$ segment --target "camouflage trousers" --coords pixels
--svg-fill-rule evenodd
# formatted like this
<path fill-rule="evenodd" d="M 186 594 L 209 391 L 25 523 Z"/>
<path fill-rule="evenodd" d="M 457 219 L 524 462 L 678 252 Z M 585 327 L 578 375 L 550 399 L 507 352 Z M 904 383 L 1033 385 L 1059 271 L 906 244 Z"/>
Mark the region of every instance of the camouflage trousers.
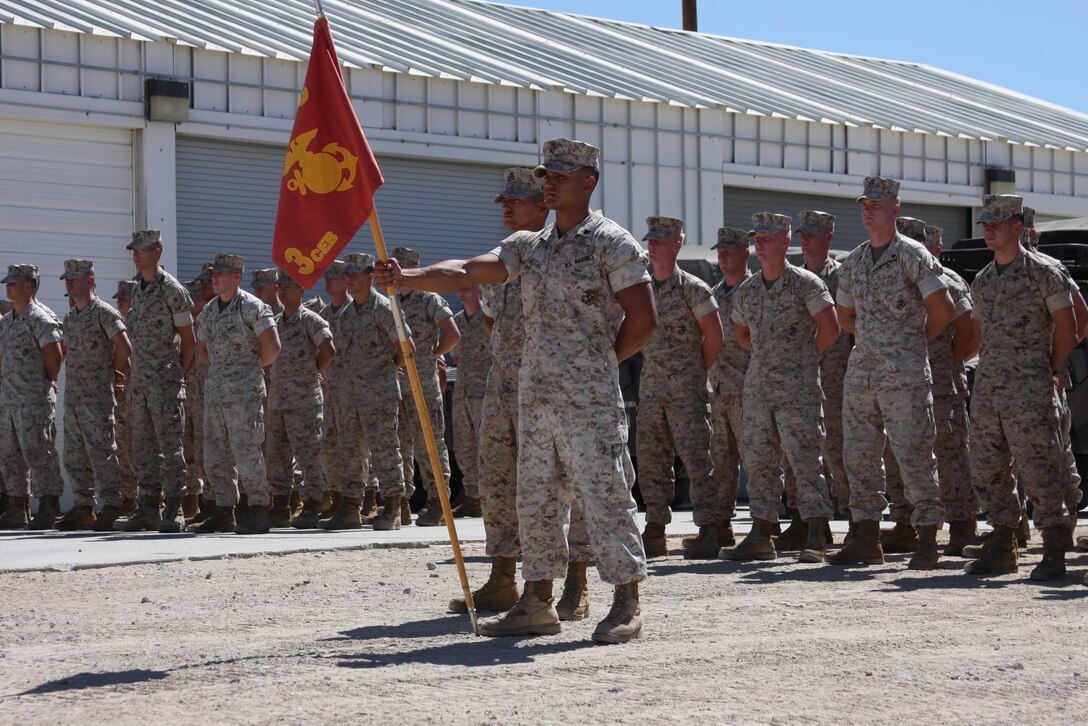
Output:
<path fill-rule="evenodd" d="M 741 461 L 742 397 L 738 395 L 716 392 L 711 394 L 710 411 L 712 432 L 711 451 L 713 466 L 712 480 L 717 502 L 714 509 L 708 512 L 709 516 L 716 517 L 719 522 L 730 521 L 734 517 L 739 485 L 739 469 Z"/>
<path fill-rule="evenodd" d="M 0 405 L 0 468 L 10 496 L 27 496 L 26 485 L 28 470 L 31 478 L 29 493 L 36 497 L 62 495 L 64 487 L 56 445 L 55 406 L 51 403 L 36 408 L 12 405 Z"/>
<path fill-rule="evenodd" d="M 323 413 L 321 458 L 324 492 L 340 492 L 340 483 L 351 479 L 351 472 L 347 470 L 348 465 L 341 453 L 339 434 L 336 416 L 337 405 L 333 404 L 333 395 L 327 388 L 323 387 L 324 398 Z M 357 472 L 360 477 L 362 472 Z"/>
<path fill-rule="evenodd" d="M 100 506 L 111 505 L 119 507 L 122 503 L 121 472 L 114 435 L 115 425 L 112 400 L 103 404 L 93 405 L 69 403 L 64 408 L 64 465 L 74 496 L 74 504 L 78 506 L 95 506 L 96 494 Z"/>
<path fill-rule="evenodd" d="M 473 399 L 463 395 L 458 395 L 460 389 L 455 389 L 453 400 L 453 413 L 452 417 L 453 443 L 457 464 L 461 472 L 465 497 L 479 498 L 479 445 L 484 399 Z"/>
<path fill-rule="evenodd" d="M 826 433 L 822 450 L 825 477 L 828 481 L 834 505 L 841 512 L 848 507 L 850 491 L 844 462 L 843 445 L 843 389 L 841 385 L 824 386 L 823 419 Z"/>
<path fill-rule="evenodd" d="M 479 494 L 486 539 L 486 552 L 489 557 L 517 557 L 521 552 L 517 506 L 517 464 L 518 450 L 516 386 L 517 371 L 513 375 L 513 396 L 504 398 L 493 394 L 490 377 L 487 391 L 483 403 L 480 428 L 479 481 Z M 584 511 L 579 497 L 576 493 L 571 503 L 570 524 L 567 535 L 569 561 L 574 562 L 592 559 L 592 551 L 586 529 Z"/>
<path fill-rule="evenodd" d="M 139 495 L 138 477 L 133 462 L 131 452 L 128 422 L 128 404 L 124 398 L 118 400 L 117 404 L 114 410 L 115 422 L 115 433 L 117 453 L 121 474 L 121 488 L 124 499 L 136 499 Z"/>
<path fill-rule="evenodd" d="M 193 389 L 199 388 L 191 384 L 187 387 L 186 398 L 184 408 L 185 412 L 184 433 L 183 438 L 185 459 L 187 464 L 186 485 L 186 490 L 189 495 L 204 493 L 211 499 L 211 491 L 204 492 L 206 477 L 204 470 L 204 455 L 203 450 L 204 428 L 203 414 L 204 400 L 202 391 Z"/>
<path fill-rule="evenodd" d="M 831 518 L 833 511 L 828 486 L 823 474 L 821 451 L 825 434 L 820 400 L 774 403 L 766 400 L 750 387 L 745 390 L 742 416 L 744 461 L 748 479 L 748 494 L 752 518 L 773 522 L 778 520 L 780 503 L 784 487 L 783 452 L 797 478 L 796 505 L 802 518 L 806 520 L 816 517 Z"/>
<path fill-rule="evenodd" d="M 617 413 L 573 407 L 521 406 L 519 410 L 517 504 L 519 535 L 523 553 L 523 577 L 528 581 L 564 578 L 570 558 L 568 543 L 572 505 L 576 495 L 581 499 L 589 542 L 601 579 L 610 584 L 623 584 L 644 579 L 647 574 L 646 558 L 636 518 L 637 508 L 631 492 L 634 481 L 634 471 L 625 442 L 625 431 L 617 421 Z"/>
<path fill-rule="evenodd" d="M 157 390 L 153 388 L 130 389 L 127 393 L 128 405 L 128 430 L 130 438 L 130 449 L 138 476 L 141 495 L 149 496 L 183 497 L 186 492 L 186 463 L 183 450 L 184 420 L 183 402 L 176 387 L 171 386 L 166 390 Z"/>
<path fill-rule="evenodd" d="M 248 504 L 254 506 L 267 506 L 270 502 L 266 463 L 261 449 L 265 436 L 263 401 L 254 399 L 230 404 L 219 404 L 206 400 L 204 414 L 204 456 L 208 466 L 206 472 L 217 506 L 235 506 L 239 499 L 239 485 L 247 497 Z"/>
<path fill-rule="evenodd" d="M 848 381 L 845 387 L 843 412 L 844 458 L 850 489 L 849 505 L 853 522 L 879 521 L 886 506 L 883 455 L 887 439 L 902 471 L 906 499 L 914 506 L 912 525 L 943 525 L 945 515 L 933 450 L 935 433 L 932 393 L 928 385 L 902 388 L 880 388 L 861 385 L 855 386 Z"/>
<path fill-rule="evenodd" d="M 398 434 L 398 403 L 396 399 L 372 397 L 366 403 L 337 405 L 334 414 L 338 431 L 339 448 L 338 455 L 345 463 L 326 475 L 332 477 L 333 486 L 346 497 L 362 498 L 371 473 L 370 466 L 380 482 L 380 493 L 384 500 L 394 496 L 406 496 L 406 490 L 403 475 L 404 466 Z"/>
<path fill-rule="evenodd" d="M 1037 395 L 1026 395 L 1024 390 L 1013 391 L 985 386 L 977 386 L 972 396 L 970 440 L 970 465 L 974 486 L 991 525 L 1017 526 L 1022 510 L 1015 479 L 1009 475 L 1010 458 L 1015 461 L 1019 479 L 1033 503 L 1033 520 L 1037 527 L 1066 526 L 1065 505 L 1069 498 L 1069 471 L 1065 456 L 1057 394 L 1052 387 L 1045 394 L 1040 390 Z"/>
<path fill-rule="evenodd" d="M 288 409 L 270 409 L 265 414 L 265 451 L 270 491 L 272 495 L 290 495 L 295 484 L 295 463 L 301 468 L 302 474 L 300 493 L 302 500 L 320 502 L 323 495 L 323 477 L 321 463 L 323 409 L 320 405 Z"/>
<path fill-rule="evenodd" d="M 421 476 L 429 499 L 438 497 L 436 480 L 411 390 L 408 386 L 404 386 L 404 395 L 400 403 L 398 433 L 403 461 L 403 477 L 406 489 L 406 496 L 411 497 L 415 490 L 414 483 L 414 470 L 418 459 Z M 428 393 L 425 387 L 426 406 L 439 457 L 447 494 L 449 493 L 450 467 L 448 450 L 445 440 L 445 422 L 442 397 L 434 391 Z"/>
<path fill-rule="evenodd" d="M 674 459 L 678 453 L 688 474 L 695 525 L 702 526 L 721 523 L 719 493 L 712 478 L 713 468 L 710 452 L 711 431 L 708 406 L 704 395 L 684 396 L 667 396 L 663 392 L 644 396 L 640 399 L 637 418 L 636 450 L 639 464 L 638 481 L 646 509 L 647 523 L 668 524 L 671 520 L 671 504 L 675 495 Z"/>
<path fill-rule="evenodd" d="M 1072 526 L 1076 526 L 1078 507 L 1084 493 L 1080 490 L 1081 480 L 1076 464 L 1076 459 L 1072 449 L 1071 433 L 1072 425 L 1072 414 L 1070 409 L 1065 387 L 1057 389 L 1060 415 L 1060 428 L 1063 434 L 1064 446 L 1063 456 L 1068 472 L 1066 506 L 1072 519 Z"/>
<path fill-rule="evenodd" d="M 968 434 L 968 415 L 965 397 L 961 394 L 934 397 L 934 416 L 936 424 L 936 434 L 934 446 L 942 501 L 945 508 L 945 519 L 949 522 L 973 521 L 979 513 L 979 500 L 972 483 L 969 459 Z M 884 458 L 887 486 L 887 495 L 891 502 L 891 520 L 910 524 L 914 508 L 906 499 L 902 479 L 897 460 L 892 454 L 890 446 L 886 446 Z"/>

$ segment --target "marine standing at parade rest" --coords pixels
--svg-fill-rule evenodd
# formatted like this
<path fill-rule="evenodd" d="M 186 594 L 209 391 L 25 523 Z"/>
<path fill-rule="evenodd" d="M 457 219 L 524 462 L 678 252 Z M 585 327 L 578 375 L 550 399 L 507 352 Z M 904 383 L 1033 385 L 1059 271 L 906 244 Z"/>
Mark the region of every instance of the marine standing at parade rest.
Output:
<path fill-rule="evenodd" d="M 919 532 L 919 547 L 908 566 L 915 569 L 933 569 L 937 562 L 936 534 L 944 520 L 933 447 L 935 432 L 928 343 L 943 331 L 953 316 L 954 306 L 936 260 L 920 244 L 897 233 L 895 220 L 899 212 L 899 182 L 871 175 L 865 179 L 863 195 L 858 198 L 869 239 L 851 252 L 841 266 L 837 299 L 840 325 L 856 336 L 844 386 L 844 461 L 849 482 L 852 530 L 844 547 L 827 560 L 835 564 L 871 564 L 884 562 L 879 536 L 879 521 L 887 504 L 882 460 L 886 439 L 901 467 L 907 500 L 915 506 L 912 523 Z"/>
<path fill-rule="evenodd" d="M 456 291 L 463 308 L 453 318 L 461 337 L 456 347 L 451 351 L 457 368 L 457 379 L 453 395 L 453 438 L 456 460 L 461 471 L 464 490 L 464 501 L 452 511 L 455 518 L 481 516 L 478 460 L 484 397 L 488 374 L 493 358 L 491 343 L 480 304 L 480 286 L 469 286 Z"/>
<path fill-rule="evenodd" d="M 262 451 L 265 436 L 264 407 L 266 388 L 263 370 L 276 360 L 281 348 L 275 321 L 270 307 L 239 287 L 246 260 L 241 256 L 217 252 L 212 267 L 212 284 L 217 297 L 205 305 L 198 320 L 198 338 L 201 358 L 209 365 L 205 383 L 204 446 L 208 478 L 215 496 L 216 507 L 212 516 L 197 528 L 198 532 L 229 531 L 235 519 L 235 508 L 239 499 L 239 484 L 246 495 L 248 505 L 244 516 L 232 529 L 237 534 L 260 534 L 268 532 L 269 487 L 266 464 Z"/>
<path fill-rule="evenodd" d="M 269 388 L 266 406 L 266 431 L 265 450 L 272 502 L 269 520 L 269 527 L 317 528 L 322 497 L 321 440 L 323 413 L 323 397 L 319 381 L 320 373 L 328 367 L 335 355 L 334 341 L 327 322 L 320 315 L 302 306 L 303 288 L 288 275 L 282 273 L 277 283 L 284 310 L 275 316 L 281 350 L 269 369 Z M 302 469 L 302 513 L 292 520 L 290 500 L 294 477 L 293 458 Z"/>
<path fill-rule="evenodd" d="M 720 557 L 731 560 L 775 559 L 776 552 L 772 537 L 784 484 L 781 462 L 783 450 L 797 478 L 797 507 L 807 527 L 808 540 L 798 559 L 802 562 L 822 562 L 825 556 L 827 528 L 833 509 L 821 459 L 824 431 L 818 358 L 840 337 L 834 304 L 825 284 L 812 272 L 789 264 L 785 258 L 791 234 L 792 217 L 765 212 L 752 215 L 754 241 L 762 270 L 742 283 L 734 295 L 732 320 L 737 341 L 752 352 L 745 379 L 742 412 L 743 451 L 754 528 L 737 546 L 722 548 Z"/>
<path fill-rule="evenodd" d="M 125 531 L 179 532 L 182 528 L 181 507 L 186 491 L 186 464 L 183 451 L 184 424 L 183 381 L 196 355 L 191 298 L 179 281 L 159 265 L 164 243 L 158 230 L 143 230 L 134 233 L 128 246 L 138 273 L 131 309 L 125 319 L 132 348 L 128 386 L 128 421 L 131 451 L 139 478 L 140 496 L 139 510 L 126 520 L 119 521 L 115 528 Z M 160 514 L 162 494 L 166 496 L 166 510 Z"/>
<path fill-rule="evenodd" d="M 615 587 L 612 608 L 593 633 L 595 643 L 623 643 L 639 635 L 643 626 L 637 584 L 646 577 L 647 568 L 631 490 L 634 474 L 627 448 L 627 421 L 619 384 L 618 363 L 640 351 L 652 335 L 657 319 L 644 252 L 628 232 L 589 207 L 600 176 L 599 149 L 583 142 L 560 139 L 544 142 L 544 162 L 535 172 L 544 178 L 545 202 L 556 212 L 556 221 L 539 232 L 515 232 L 492 252 L 466 261 L 449 261 L 419 269 L 402 270 L 395 260 L 379 266 L 378 285 L 449 292 L 469 284 L 498 284 L 521 276 L 526 339 L 519 382 L 519 445 L 517 501 L 525 587 L 520 601 L 506 614 L 480 622 L 480 633 L 488 636 L 552 634 L 562 630 L 552 595 L 553 580 L 568 570 L 567 530 L 574 491 L 581 493 L 592 548 L 601 578 Z"/>
<path fill-rule="evenodd" d="M 131 453 L 128 419 L 128 382 L 132 376 L 130 371 L 123 387 L 114 391 L 118 401 L 115 410 L 115 435 L 118 459 L 121 467 L 123 500 L 120 517 L 129 517 L 137 511 L 137 499 L 139 495 L 138 478 Z M 133 291 L 137 283 L 133 280 L 120 280 L 117 284 L 117 289 L 112 298 L 116 301 L 117 309 L 128 329 Z"/>
<path fill-rule="evenodd" d="M 723 333 L 713 293 L 703 281 L 677 267 L 676 260 L 684 241 L 684 221 L 676 218 L 656 216 L 647 218 L 648 231 L 642 240 L 647 242 L 659 325 L 643 350 L 644 364 L 640 377 L 636 448 L 639 465 L 638 482 L 646 508 L 646 525 L 642 536 L 647 557 L 667 555 L 665 529 L 672 517 L 670 506 L 675 494 L 674 460 L 678 453 L 689 476 L 695 523 L 699 528 L 699 537 L 683 552 L 686 559 L 713 559 L 718 555 L 721 520 L 710 452 L 711 435 L 707 373 L 722 348 Z"/>
<path fill-rule="evenodd" d="M 398 300 L 405 324 L 412 330 L 418 365 L 419 378 L 448 493 L 450 470 L 448 450 L 445 441 L 445 419 L 438 370 L 438 359 L 450 351 L 459 341 L 460 334 L 448 305 L 442 297 L 432 292 L 416 290 L 398 293 Z M 439 526 L 444 521 L 433 470 L 423 439 L 422 430 L 407 377 L 402 375 L 400 379 L 403 396 L 401 403 L 398 434 L 404 463 L 404 480 L 408 499 L 414 492 L 414 468 L 418 457 L 421 476 L 427 491 L 427 505 L 417 515 L 416 526 Z M 421 257 L 418 251 L 404 247 L 398 247 L 393 250 L 393 257 L 405 268 L 418 267 Z"/>
<path fill-rule="evenodd" d="M 2 523 L 3 529 L 51 530 L 60 511 L 60 499 L 64 487 L 56 447 L 56 426 L 55 419 L 56 383 L 65 355 L 61 323 L 53 312 L 35 298 L 40 282 L 37 266 L 29 264 L 8 265 L 8 272 L 1 282 L 6 285 L 7 297 L 13 302 L 13 309 L 0 318 L 0 425 L 4 430 L 0 435 L 0 466 L 8 492 L 8 508 Z M 38 500 L 38 509 L 34 517 L 27 522 L 30 493 Z M 29 490 L 26 474 L 32 475 Z"/>
<path fill-rule="evenodd" d="M 197 355 L 185 378 L 185 452 L 187 467 L 187 493 L 182 505 L 186 525 L 200 524 L 208 518 L 214 510 L 214 495 L 205 475 L 203 449 L 204 387 L 208 366 Z M 212 262 L 203 262 L 200 275 L 185 284 L 193 300 L 194 332 L 198 326 L 197 320 L 202 308 L 216 296 L 212 287 Z M 205 499 L 202 507 L 199 501 L 201 493 Z"/>
<path fill-rule="evenodd" d="M 1061 434 L 1056 375 L 1077 343 L 1077 329 L 1072 297 L 1063 273 L 1053 261 L 1021 247 L 1022 198 L 1014 195 L 986 195 L 978 222 L 983 225 L 986 244 L 994 253 L 994 260 L 979 272 L 971 286 L 977 318 L 981 327 L 981 346 L 971 401 L 970 462 L 974 484 L 994 533 L 983 545 L 964 547 L 964 557 L 976 557 L 964 567 L 969 574 L 986 575 L 1018 571 L 1015 529 L 1021 518 L 1021 504 L 1007 466 L 1012 457 L 1032 503 L 1034 524 L 1043 532 L 1044 559 L 1031 573 L 1032 580 L 1051 581 L 1065 577 L 1065 553 L 1068 528 L 1065 512 L 1068 473 Z"/>
<path fill-rule="evenodd" d="M 339 456 L 338 430 L 336 422 L 337 388 L 342 377 L 340 373 L 344 358 L 342 354 L 334 357 L 321 376 L 321 384 L 323 399 L 322 449 L 321 453 L 322 471 L 324 479 L 322 516 L 327 518 L 338 505 L 342 495 L 338 487 L 340 482 L 346 480 L 351 475 L 339 471 L 346 463 L 343 457 Z M 343 271 L 346 264 L 341 260 L 335 260 L 326 271 L 323 277 L 326 291 L 330 297 L 330 303 L 322 311 L 320 316 L 328 322 L 334 342 L 342 340 L 339 328 L 343 313 L 351 299 L 347 291 L 347 282 Z"/>
<path fill-rule="evenodd" d="M 57 524 L 58 529 L 111 531 L 121 511 L 122 499 L 120 466 L 115 439 L 115 390 L 123 387 L 128 372 L 131 347 L 120 313 L 95 295 L 93 262 L 88 260 L 65 259 L 63 276 L 68 296 L 73 303 L 64 319 L 64 337 L 67 348 L 64 411 L 64 464 L 74 496 L 74 506 Z M 97 516 L 94 508 L 96 499 L 100 508 Z"/>

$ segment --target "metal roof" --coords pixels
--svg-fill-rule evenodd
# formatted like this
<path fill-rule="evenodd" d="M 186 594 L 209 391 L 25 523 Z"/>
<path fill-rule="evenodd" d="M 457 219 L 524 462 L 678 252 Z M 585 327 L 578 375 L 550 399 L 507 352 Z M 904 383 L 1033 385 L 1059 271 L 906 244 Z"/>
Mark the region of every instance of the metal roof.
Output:
<path fill-rule="evenodd" d="M 1088 152 L 1088 115 L 926 65 L 862 57 L 648 26 L 474 0 L 323 0 L 342 61 L 348 66 L 373 67 L 398 73 L 700 108 L 719 108 L 736 113 L 981 140 L 1001 140 L 1033 146 Z M 307 60 L 314 9 L 312 0 L 0 0 L 0 22 L 148 41 L 166 40 L 199 48 L 273 58 Z"/>

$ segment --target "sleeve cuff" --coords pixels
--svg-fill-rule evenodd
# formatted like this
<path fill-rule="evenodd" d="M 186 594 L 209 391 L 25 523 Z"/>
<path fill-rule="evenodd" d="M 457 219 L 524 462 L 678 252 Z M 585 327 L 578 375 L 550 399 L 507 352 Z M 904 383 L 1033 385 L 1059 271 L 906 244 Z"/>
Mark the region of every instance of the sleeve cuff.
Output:
<path fill-rule="evenodd" d="M 1070 292 L 1066 290 L 1052 295 L 1046 298 L 1046 304 L 1049 312 L 1053 312 L 1073 305 L 1072 296 Z"/>
<path fill-rule="evenodd" d="M 194 325 L 193 324 L 193 320 L 191 312 L 185 311 L 173 314 L 172 318 L 175 328 L 180 328 Z"/>
<path fill-rule="evenodd" d="M 840 287 L 837 292 L 835 300 L 837 305 L 847 308 L 855 308 L 855 303 L 854 296 Z"/>
<path fill-rule="evenodd" d="M 649 283 L 651 278 L 647 269 L 639 260 L 634 260 L 621 266 L 608 275 L 609 284 L 613 292 L 617 292 L 640 283 Z"/>
<path fill-rule="evenodd" d="M 925 278 L 919 283 L 918 287 L 923 299 L 934 293 L 943 289 L 947 289 L 947 285 L 939 274 L 931 274 Z"/>
<path fill-rule="evenodd" d="M 694 308 L 694 316 L 699 319 L 710 313 L 715 312 L 718 308 L 717 301 L 712 297 Z"/>
<path fill-rule="evenodd" d="M 829 292 L 825 290 L 819 295 L 808 300 L 806 304 L 810 316 L 814 316 L 830 306 L 834 305 Z"/>
<path fill-rule="evenodd" d="M 518 273 L 520 262 L 514 253 L 504 246 L 501 246 L 494 249 L 492 252 L 498 255 L 499 259 L 503 262 L 507 270 L 507 277 L 506 281 L 513 279 Z"/>
<path fill-rule="evenodd" d="M 52 329 L 47 332 L 40 336 L 39 335 L 38 342 L 39 348 L 43 348 L 48 345 L 62 341 L 63 337 L 60 331 L 56 329 Z"/>

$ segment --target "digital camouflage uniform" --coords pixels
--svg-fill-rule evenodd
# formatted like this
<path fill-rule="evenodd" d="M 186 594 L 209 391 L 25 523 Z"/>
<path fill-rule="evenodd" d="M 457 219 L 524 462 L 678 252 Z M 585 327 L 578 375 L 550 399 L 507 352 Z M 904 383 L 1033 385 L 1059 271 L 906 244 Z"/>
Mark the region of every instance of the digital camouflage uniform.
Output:
<path fill-rule="evenodd" d="M 383 499 L 405 495 L 405 471 L 398 434 L 398 404 L 401 397 L 393 351 L 399 340 L 389 299 L 373 290 L 364 302 L 349 301 L 339 316 L 334 339 L 341 365 L 336 374 L 336 404 L 335 413 L 338 441 L 338 456 L 344 464 L 327 473 L 333 486 L 347 498 L 362 498 L 369 475 L 367 456 L 380 483 L 380 493 Z"/>
<path fill-rule="evenodd" d="M 695 276 L 676 267 L 670 277 L 660 284 L 654 279 L 654 290 L 659 324 L 643 350 L 644 364 L 640 378 L 636 446 L 639 465 L 638 481 L 646 508 L 647 523 L 666 524 L 671 521 L 671 504 L 675 494 L 674 457 L 679 454 L 691 483 L 690 495 L 694 508 L 694 521 L 697 526 L 718 525 L 722 520 L 718 505 L 719 496 L 712 477 L 713 469 L 710 452 L 709 395 L 702 354 L 703 334 L 698 319 L 717 310 L 718 305 L 710 288 Z"/>
<path fill-rule="evenodd" d="M 742 411 L 743 457 L 749 480 L 749 499 L 753 519 L 776 522 L 784 483 L 781 465 L 783 450 L 798 480 L 797 507 L 803 519 L 829 518 L 834 514 L 821 460 L 824 432 L 818 356 L 814 339 L 816 327 L 812 317 L 834 304 L 821 279 L 809 271 L 787 264 L 779 278 L 768 287 L 761 275 L 752 276 L 739 286 L 733 298 L 732 323 L 748 327 L 751 337 L 751 359 L 746 373 Z"/>
<path fill-rule="evenodd" d="M 445 441 L 445 421 L 435 353 L 439 338 L 440 322 L 454 315 L 445 300 L 435 292 L 413 291 L 397 295 L 404 322 L 412 331 L 419 377 L 448 493 L 450 470 L 448 450 Z M 429 499 L 438 499 L 437 487 L 407 375 L 401 375 L 401 387 L 405 394 L 401 401 L 398 433 L 403 460 L 406 495 L 410 498 L 414 492 L 414 467 L 418 457 L 420 471 Z"/>
<path fill-rule="evenodd" d="M 990 524 L 1015 527 L 1021 519 L 1021 505 L 1007 468 L 1011 454 L 1034 506 L 1033 519 L 1037 527 L 1067 526 L 1063 512 L 1068 493 L 1068 468 L 1065 460 L 1058 399 L 1050 363 L 1053 326 L 1050 313 L 1073 305 L 1069 287 L 1060 268 L 1040 255 L 1021 249 L 1016 259 L 1000 274 L 993 262 L 980 271 L 971 287 L 976 316 L 981 325 L 982 342 L 971 402 L 970 464 L 974 485 Z"/>
<path fill-rule="evenodd" d="M 457 462 L 463 477 L 464 492 L 466 497 L 479 498 L 479 474 L 478 459 L 483 407 L 488 375 L 492 362 L 491 342 L 484 324 L 484 315 L 482 310 L 471 316 L 463 309 L 453 317 L 462 336 L 454 352 L 457 359 L 457 379 L 453 396 L 453 440 Z"/>
<path fill-rule="evenodd" d="M 328 323 L 316 313 L 301 306 L 290 317 L 285 312 L 275 316 L 282 350 L 270 367 L 268 399 L 266 405 L 266 437 L 265 448 L 270 489 L 273 495 L 290 495 L 294 481 L 292 455 L 301 468 L 303 476 L 302 500 L 320 502 L 322 497 L 321 440 L 323 417 L 323 398 L 316 367 L 318 350 L 324 342 L 333 339 Z"/>
<path fill-rule="evenodd" d="M 8 312 L 0 320 L 0 423 L 4 430 L 0 436 L 0 467 L 9 496 L 26 497 L 26 475 L 28 468 L 31 476 L 31 492 L 35 497 L 62 496 L 64 486 L 56 450 L 55 393 L 45 370 L 43 347 L 63 340 L 61 323 L 50 309 L 33 298 L 22 313 Z M 29 268 L 33 266 L 9 266 L 9 278 L 14 267 Z"/>
<path fill-rule="evenodd" d="M 856 310 L 856 334 L 844 386 L 844 458 L 851 493 L 849 503 L 853 522 L 879 521 L 887 502 L 884 496 L 885 479 L 882 461 L 886 437 L 903 472 L 906 499 L 914 505 L 913 526 L 942 525 L 944 518 L 933 448 L 935 432 L 924 297 L 946 288 L 941 267 L 922 245 L 897 233 L 876 263 L 868 241 L 856 247 L 843 262 L 839 274 L 838 305 Z"/>
<path fill-rule="evenodd" d="M 341 348 L 328 367 L 322 373 L 321 389 L 323 396 L 322 444 L 321 455 L 322 471 L 325 492 L 342 492 L 339 487 L 342 482 L 352 480 L 353 473 L 347 470 L 349 463 L 340 453 L 340 441 L 336 415 L 337 402 L 339 398 L 339 387 L 343 378 L 344 352 Z M 353 299 L 348 295 L 342 305 L 338 308 L 330 304 L 323 309 L 321 316 L 328 324 L 335 344 L 339 347 L 343 337 L 342 327 L 344 318 L 344 312 L 352 305 Z M 354 475 L 361 476 L 361 472 L 354 472 Z"/>
<path fill-rule="evenodd" d="M 186 464 L 183 451 L 184 420 L 182 379 L 183 371 L 177 328 L 193 325 L 191 297 L 178 280 L 161 268 L 150 282 L 139 279 L 133 291 L 132 308 L 126 319 L 132 349 L 127 395 L 130 448 L 143 496 L 183 497 L 186 492 Z"/>
<path fill-rule="evenodd" d="M 189 495 L 204 493 L 209 500 L 214 497 L 209 486 L 205 492 L 206 477 L 204 469 L 203 435 L 204 425 L 204 387 L 207 374 L 207 366 L 197 354 L 185 378 L 185 424 L 184 431 L 185 453 L 187 468 L 187 491 Z M 210 263 L 203 263 L 208 266 L 207 272 L 210 280 Z M 194 334 L 199 322 L 194 321 Z"/>
<path fill-rule="evenodd" d="M 64 335 L 68 350 L 64 395 L 64 465 L 74 496 L 75 506 L 94 506 L 96 489 L 100 506 L 110 505 L 120 507 L 122 503 L 121 472 L 114 435 L 115 423 L 114 372 L 113 361 L 114 355 L 113 336 L 126 330 L 119 311 L 95 296 L 82 310 L 71 306 L 64 320 Z"/>
<path fill-rule="evenodd" d="M 115 421 L 115 435 L 117 452 L 121 473 L 121 486 L 124 499 L 135 500 L 139 495 L 138 477 L 131 453 L 130 438 L 128 423 L 128 394 L 130 375 L 122 392 L 118 397 L 114 411 Z M 131 298 L 132 291 L 136 284 L 133 280 L 120 280 L 118 284 L 118 289 L 112 298 L 117 299 L 123 297 Z M 130 318 L 127 314 L 123 320 L 127 330 Z"/>
<path fill-rule="evenodd" d="M 234 507 L 239 501 L 239 483 L 250 506 L 263 507 L 270 503 L 266 463 L 261 449 L 265 436 L 263 408 L 266 396 L 259 335 L 276 326 L 271 309 L 252 294 L 240 289 L 221 311 L 219 296 L 208 302 L 198 317 L 197 334 L 206 347 L 209 361 L 205 387 L 204 430 L 204 455 L 208 466 L 206 472 L 217 506 Z"/>
<path fill-rule="evenodd" d="M 972 484 L 969 462 L 968 443 L 967 381 L 963 362 L 953 363 L 954 328 L 950 321 L 949 327 L 929 343 L 928 354 L 933 380 L 932 386 L 936 432 L 934 451 L 936 457 L 942 501 L 945 508 L 945 519 L 950 522 L 973 521 L 979 513 L 979 501 Z M 914 507 L 906 500 L 898 464 L 890 449 L 886 447 L 884 463 L 886 471 L 888 496 L 891 501 L 891 517 L 894 521 L 910 524 Z M 953 320 L 972 311 L 972 304 L 969 285 L 956 273 L 944 268 L 942 275 L 955 306 Z"/>
<path fill-rule="evenodd" d="M 728 522 L 734 516 L 739 485 L 739 469 L 742 452 L 742 404 L 744 381 L 751 353 L 737 342 L 733 329 L 732 315 L 735 293 L 744 280 L 731 288 L 723 278 L 713 289 L 724 331 L 724 340 L 721 352 L 709 372 L 711 418 L 713 437 L 711 449 L 713 461 L 713 478 L 717 499 L 717 521 Z M 752 276 L 750 271 L 745 270 L 745 281 Z"/>
<path fill-rule="evenodd" d="M 525 321 L 525 344 L 519 380 L 519 404 L 517 510 L 525 580 L 535 582 L 563 577 L 567 570 L 570 509 L 576 490 L 581 496 L 589 539 L 602 581 L 622 585 L 645 578 L 647 571 L 641 536 L 635 521 L 636 505 L 631 493 L 635 473 L 627 449 L 627 421 L 618 379 L 618 365 L 613 344 L 623 314 L 614 294 L 633 285 L 649 282 L 643 251 L 630 234 L 595 211 L 560 238 L 553 224 L 538 232 L 515 232 L 494 251 L 507 267 L 509 279 L 521 278 Z"/>

